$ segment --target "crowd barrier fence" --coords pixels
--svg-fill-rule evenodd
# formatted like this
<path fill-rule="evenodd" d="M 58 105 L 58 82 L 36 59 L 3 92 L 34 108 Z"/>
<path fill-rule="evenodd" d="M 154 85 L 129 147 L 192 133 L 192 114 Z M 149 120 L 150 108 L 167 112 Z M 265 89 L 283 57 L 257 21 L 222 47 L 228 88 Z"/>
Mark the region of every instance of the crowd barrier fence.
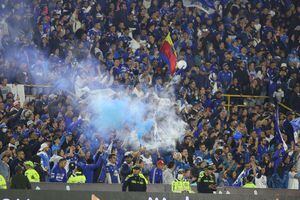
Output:
<path fill-rule="evenodd" d="M 184 194 L 179 194 L 171 193 L 169 185 L 148 185 L 147 192 L 121 192 L 121 185 L 95 184 L 74 184 L 52 183 L 35 183 L 32 190 L 0 190 L 0 200 L 43 200 L 93 200 L 92 197 L 93 193 L 99 200 L 203 200 L 217 200 L 222 199 L 227 200 L 250 200 L 254 199 L 261 200 L 300 200 L 300 190 L 271 189 L 256 189 L 234 188 L 228 187 L 218 188 L 216 194 L 201 194 L 197 193 L 191 194 L 186 193 Z M 195 186 L 192 190 L 196 190 Z"/>
<path fill-rule="evenodd" d="M 250 105 L 244 104 L 232 104 L 233 97 L 234 98 L 238 98 L 243 99 L 243 103 L 245 99 L 252 99 L 263 100 L 271 98 L 268 96 L 258 96 L 250 95 L 238 94 L 240 95 L 232 94 L 222 94 L 226 101 L 226 106 L 229 113 L 230 111 L 230 107 L 234 105 L 240 107 L 246 107 Z M 22 85 L 19 85 L 24 87 L 25 94 L 26 98 L 26 100 L 30 100 L 34 98 L 35 97 L 34 93 L 38 94 L 38 92 L 40 92 L 44 90 L 52 90 L 50 89 L 54 87 L 52 85 L 40 84 L 26 84 Z M 294 112 L 294 110 L 282 103 L 279 103 L 280 107 L 281 107 L 287 111 L 291 111 L 295 113 L 298 116 L 300 116 L 300 113 L 298 113 Z M 18 95 L 19 97 L 19 92 Z"/>

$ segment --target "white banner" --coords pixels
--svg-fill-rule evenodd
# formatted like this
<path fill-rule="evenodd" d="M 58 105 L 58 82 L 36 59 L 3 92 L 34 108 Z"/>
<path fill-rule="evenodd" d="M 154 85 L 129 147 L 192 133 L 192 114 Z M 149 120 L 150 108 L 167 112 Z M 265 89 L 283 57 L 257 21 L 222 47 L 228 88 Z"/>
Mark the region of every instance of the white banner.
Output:
<path fill-rule="evenodd" d="M 19 100 L 21 105 L 22 107 L 26 99 L 25 98 L 25 94 L 24 85 L 18 84 L 19 85 L 11 84 L 7 84 L 11 89 L 12 93 L 14 94 L 14 98 L 15 100 Z"/>

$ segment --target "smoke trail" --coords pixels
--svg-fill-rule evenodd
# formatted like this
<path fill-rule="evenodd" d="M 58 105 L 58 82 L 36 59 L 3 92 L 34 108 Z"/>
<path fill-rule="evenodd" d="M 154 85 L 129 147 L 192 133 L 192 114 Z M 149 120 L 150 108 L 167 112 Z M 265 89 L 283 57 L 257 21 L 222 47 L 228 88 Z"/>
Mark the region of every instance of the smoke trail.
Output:
<path fill-rule="evenodd" d="M 92 130 L 96 130 L 103 138 L 110 138 L 111 135 L 116 135 L 116 138 L 122 140 L 124 146 L 140 147 L 141 144 L 149 149 L 164 148 L 166 149 L 175 147 L 175 140 L 179 138 L 186 130 L 186 124 L 175 112 L 175 102 L 172 90 L 165 88 L 164 93 L 159 96 L 154 92 L 152 88 L 146 88 L 146 92 L 138 97 L 134 94 L 132 90 L 116 86 L 114 79 L 108 72 L 100 74 L 98 73 L 99 62 L 91 58 L 90 50 L 80 49 L 80 53 L 78 53 L 76 43 L 70 45 L 68 50 L 60 46 L 47 52 L 47 49 L 38 49 L 36 43 L 33 39 L 34 32 L 33 27 L 30 23 L 32 17 L 30 7 L 27 5 L 25 10 L 20 10 L 15 12 L 26 13 L 26 18 L 19 18 L 23 15 L 15 15 L 18 17 L 7 20 L 7 31 L 10 35 L 1 35 L 1 38 L 6 37 L 0 45 L 5 50 L 4 54 L 5 60 L 9 60 L 12 64 L 16 66 L 16 72 L 9 73 L 14 75 L 13 79 L 22 84 L 32 83 L 35 84 L 50 84 L 54 86 L 53 90 L 47 92 L 54 93 L 58 91 L 66 91 L 70 94 L 75 94 L 75 98 L 81 102 L 77 107 L 81 109 L 79 114 L 88 113 L 85 118 L 88 123 L 86 127 Z M 85 58 L 78 62 L 72 54 L 76 53 Z M 40 40 L 45 40 L 49 39 L 49 35 L 45 34 Z M 44 90 L 37 90 L 32 93 L 37 94 Z M 62 53 L 67 57 L 60 56 Z M 71 43 L 69 40 L 64 43 Z M 89 134 L 90 130 L 84 133 Z"/>
<path fill-rule="evenodd" d="M 124 140 L 125 145 L 133 147 L 145 146 L 148 149 L 156 149 L 158 148 L 171 149 L 175 147 L 175 140 L 179 138 L 185 132 L 186 126 L 185 122 L 180 117 L 176 115 L 174 104 L 169 98 L 160 98 L 155 93 L 151 92 L 142 97 L 137 98 L 120 89 L 116 91 L 113 91 L 109 89 L 105 89 L 99 90 L 90 91 L 88 100 L 86 101 L 88 105 L 87 110 L 91 115 L 89 121 L 94 128 L 104 136 L 108 136 L 113 133 L 116 133 L 118 139 Z"/>

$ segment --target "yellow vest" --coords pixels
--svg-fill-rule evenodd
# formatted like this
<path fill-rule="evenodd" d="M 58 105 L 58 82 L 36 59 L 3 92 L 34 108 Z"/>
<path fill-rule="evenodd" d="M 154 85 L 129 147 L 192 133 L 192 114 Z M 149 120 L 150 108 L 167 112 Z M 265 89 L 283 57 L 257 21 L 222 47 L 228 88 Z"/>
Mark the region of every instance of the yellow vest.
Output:
<path fill-rule="evenodd" d="M 0 189 L 7 189 L 6 181 L 4 177 L 0 174 Z"/>
<path fill-rule="evenodd" d="M 146 184 L 148 184 L 148 181 L 142 173 L 140 173 L 139 176 L 144 179 L 145 179 Z"/>
<path fill-rule="evenodd" d="M 67 182 L 68 183 L 84 183 L 86 182 L 86 178 L 83 174 L 79 173 L 74 173 L 76 174 L 72 174 L 69 178 Z"/>
<path fill-rule="evenodd" d="M 40 176 L 36 170 L 32 168 L 31 169 L 27 169 L 25 172 L 25 176 L 28 178 L 29 182 L 40 182 Z"/>
<path fill-rule="evenodd" d="M 179 193 L 181 193 L 185 191 L 188 192 L 192 192 L 190 184 L 190 182 L 186 180 L 174 180 L 172 183 L 172 192 Z"/>
<path fill-rule="evenodd" d="M 245 188 L 256 188 L 256 185 L 255 184 L 251 182 L 252 183 L 247 183 L 242 187 Z"/>

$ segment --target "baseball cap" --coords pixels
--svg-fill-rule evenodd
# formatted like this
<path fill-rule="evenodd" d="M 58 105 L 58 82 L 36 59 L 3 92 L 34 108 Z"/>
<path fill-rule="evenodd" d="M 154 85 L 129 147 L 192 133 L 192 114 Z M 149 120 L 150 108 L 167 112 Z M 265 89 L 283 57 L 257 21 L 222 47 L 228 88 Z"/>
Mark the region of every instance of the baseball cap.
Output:
<path fill-rule="evenodd" d="M 29 126 L 35 123 L 31 120 L 30 120 L 28 121 L 27 122 L 27 126 Z"/>
<path fill-rule="evenodd" d="M 282 62 L 281 67 L 287 67 L 287 63 L 283 63 Z"/>
<path fill-rule="evenodd" d="M 135 164 L 132 168 L 132 169 L 139 170 L 140 170 L 140 166 L 136 165 Z"/>
<path fill-rule="evenodd" d="M 16 149 L 16 146 L 10 143 L 8 145 L 9 148 L 12 147 Z"/>
<path fill-rule="evenodd" d="M 157 165 L 164 165 L 165 164 L 163 160 L 158 160 L 157 163 Z"/>
<path fill-rule="evenodd" d="M 29 166 L 33 168 L 34 167 L 34 163 L 31 161 L 27 161 L 23 163 L 25 164 L 23 165 L 25 165 Z"/>
<path fill-rule="evenodd" d="M 45 148 L 49 147 L 47 143 L 43 143 L 40 148 L 39 151 L 43 151 Z"/>
<path fill-rule="evenodd" d="M 210 170 L 214 170 L 214 167 L 211 165 L 208 166 L 204 169 Z"/>
<path fill-rule="evenodd" d="M 132 153 L 130 151 L 128 152 L 127 152 L 123 155 L 126 157 L 132 157 Z"/>

